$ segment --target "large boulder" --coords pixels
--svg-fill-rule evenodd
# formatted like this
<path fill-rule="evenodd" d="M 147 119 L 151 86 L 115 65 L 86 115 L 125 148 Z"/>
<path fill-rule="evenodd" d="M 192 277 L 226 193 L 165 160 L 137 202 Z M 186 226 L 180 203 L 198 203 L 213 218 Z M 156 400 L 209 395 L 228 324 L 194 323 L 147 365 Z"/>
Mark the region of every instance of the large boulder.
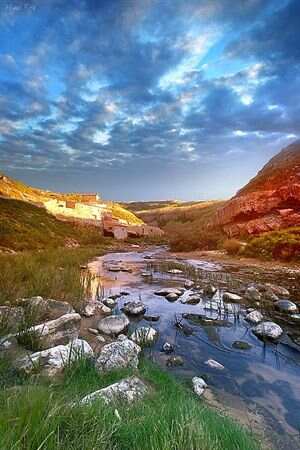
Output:
<path fill-rule="evenodd" d="M 110 371 L 115 369 L 130 368 L 138 368 L 139 359 L 138 359 L 141 348 L 135 343 L 124 335 L 120 335 L 117 341 L 106 345 L 101 349 L 99 356 L 96 361 L 96 368 L 101 372 Z"/>
<path fill-rule="evenodd" d="M 253 330 L 254 334 L 261 338 L 266 339 L 276 340 L 277 339 L 282 335 L 283 331 L 281 327 L 275 323 L 270 321 L 265 321 L 267 322 L 262 322 L 256 326 Z"/>
<path fill-rule="evenodd" d="M 85 340 L 75 339 L 75 340 L 66 345 L 59 345 L 46 350 L 34 353 L 18 361 L 17 362 L 17 368 L 21 371 L 29 374 L 37 371 L 45 375 L 52 376 L 61 372 L 64 368 L 66 366 L 77 359 L 84 357 L 93 357 L 93 351 L 89 344 Z"/>
<path fill-rule="evenodd" d="M 242 297 L 234 293 L 229 292 L 225 292 L 223 295 L 223 301 L 225 302 L 229 302 L 238 303 L 242 301 Z"/>
<path fill-rule="evenodd" d="M 24 322 L 24 311 L 22 307 L 0 306 L 0 333 L 1 335 L 13 333 L 17 332 Z"/>
<path fill-rule="evenodd" d="M 139 327 L 132 333 L 131 338 L 133 341 L 141 345 L 150 345 L 155 341 L 158 336 L 158 331 L 155 329 L 151 327 Z"/>
<path fill-rule="evenodd" d="M 271 283 L 266 283 L 266 287 L 268 291 L 272 292 L 274 294 L 279 297 L 284 297 L 286 298 L 290 296 L 290 292 L 285 288 L 281 286 L 276 285 Z"/>
<path fill-rule="evenodd" d="M 298 312 L 298 308 L 296 304 L 288 300 L 280 300 L 275 303 L 276 310 L 277 309 L 282 312 L 287 313 L 296 313 Z"/>
<path fill-rule="evenodd" d="M 66 314 L 57 319 L 49 321 L 39 325 L 34 326 L 19 332 L 18 337 L 19 342 L 25 345 L 25 342 L 34 342 L 34 346 L 33 350 L 44 350 L 62 344 L 64 345 L 68 343 L 72 340 L 77 339 L 79 335 L 81 320 L 81 316 L 75 312 L 71 314 Z"/>
<path fill-rule="evenodd" d="M 146 395 L 148 391 L 148 387 L 142 380 L 137 377 L 133 376 L 122 380 L 107 387 L 94 392 L 86 396 L 81 400 L 80 404 L 90 404 L 95 401 L 101 399 L 107 404 L 120 402 L 132 403 L 142 398 Z"/>
<path fill-rule="evenodd" d="M 45 299 L 40 296 L 20 299 L 18 302 L 24 309 L 26 314 L 29 318 L 33 324 L 38 324 L 42 321 L 50 320 L 54 320 L 66 314 L 70 314 L 75 312 L 74 308 L 69 304 L 69 303 L 52 299 Z"/>
<path fill-rule="evenodd" d="M 263 315 L 258 311 L 257 310 L 253 310 L 246 315 L 245 320 L 246 320 L 251 323 L 256 324 L 260 323 L 263 319 Z"/>
<path fill-rule="evenodd" d="M 146 310 L 146 308 L 144 304 L 140 301 L 136 302 L 126 302 L 123 307 L 123 310 L 126 314 L 131 315 L 139 315 L 143 314 Z"/>
<path fill-rule="evenodd" d="M 128 319 L 125 314 L 122 314 L 118 315 L 114 315 L 101 319 L 98 323 L 98 330 L 103 333 L 109 335 L 117 335 L 125 331 L 130 323 Z"/>

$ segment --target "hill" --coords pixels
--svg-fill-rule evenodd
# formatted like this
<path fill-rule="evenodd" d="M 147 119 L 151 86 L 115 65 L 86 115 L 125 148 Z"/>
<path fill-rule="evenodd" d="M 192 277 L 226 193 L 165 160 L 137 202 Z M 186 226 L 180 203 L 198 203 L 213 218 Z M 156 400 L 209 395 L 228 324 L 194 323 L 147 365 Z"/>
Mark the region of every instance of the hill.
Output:
<path fill-rule="evenodd" d="M 64 247 L 71 247 L 81 245 L 99 245 L 104 239 L 97 227 L 77 224 L 59 220 L 49 213 L 44 209 L 27 202 L 12 199 L 0 198 L 0 250 L 12 250 L 16 251 Z"/>
<path fill-rule="evenodd" d="M 267 231 L 280 230 L 293 226 L 300 225 L 300 142 L 297 141 L 284 149 L 269 161 L 257 175 L 230 200 L 221 208 L 217 211 L 215 217 L 213 218 L 212 225 L 221 227 L 228 236 L 257 235 Z"/>

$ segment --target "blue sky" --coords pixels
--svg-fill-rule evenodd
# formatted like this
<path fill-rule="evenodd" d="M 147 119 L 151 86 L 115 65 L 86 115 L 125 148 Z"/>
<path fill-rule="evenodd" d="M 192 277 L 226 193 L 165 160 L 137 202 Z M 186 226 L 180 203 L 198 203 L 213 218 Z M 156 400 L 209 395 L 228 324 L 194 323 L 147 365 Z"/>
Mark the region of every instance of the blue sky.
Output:
<path fill-rule="evenodd" d="M 190 199 L 227 198 L 248 181 L 267 160 L 282 148 L 300 137 L 300 4 L 297 0 L 145 0 L 3 0 L 0 4 L 0 170 L 33 185 L 60 191 L 98 191 L 106 198 L 119 200 Z"/>

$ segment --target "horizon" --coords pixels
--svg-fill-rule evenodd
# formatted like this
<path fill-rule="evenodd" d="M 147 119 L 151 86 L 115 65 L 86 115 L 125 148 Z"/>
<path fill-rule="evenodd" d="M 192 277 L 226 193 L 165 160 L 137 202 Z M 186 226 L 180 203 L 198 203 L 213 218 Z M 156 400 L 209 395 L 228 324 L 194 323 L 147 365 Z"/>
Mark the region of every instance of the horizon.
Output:
<path fill-rule="evenodd" d="M 0 166 L 4 174 L 33 186 L 59 192 L 99 192 L 102 198 L 121 202 L 174 200 L 187 201 L 228 199 L 253 178 L 268 160 L 300 137 L 298 92 L 300 92 L 299 63 L 299 31 L 300 3 L 295 0 L 243 0 L 232 9 L 230 0 L 180 0 L 117 1 L 73 0 L 67 3 L 62 0 L 45 0 L 41 6 L 37 0 L 4 0 L 0 6 Z"/>

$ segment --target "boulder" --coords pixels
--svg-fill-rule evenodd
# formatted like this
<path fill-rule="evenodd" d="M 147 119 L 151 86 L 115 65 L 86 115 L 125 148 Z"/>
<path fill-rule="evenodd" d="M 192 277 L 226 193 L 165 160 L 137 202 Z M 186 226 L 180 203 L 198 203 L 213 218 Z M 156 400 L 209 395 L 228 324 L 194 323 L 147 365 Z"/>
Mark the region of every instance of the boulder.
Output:
<path fill-rule="evenodd" d="M 246 315 L 245 320 L 246 320 L 251 323 L 256 324 L 260 323 L 263 319 L 263 316 L 259 311 L 255 310 L 253 311 L 252 311 Z"/>
<path fill-rule="evenodd" d="M 123 311 L 127 314 L 132 315 L 139 315 L 143 314 L 146 310 L 146 308 L 144 304 L 140 301 L 136 302 L 126 302 L 123 307 Z"/>
<path fill-rule="evenodd" d="M 86 317 L 91 317 L 98 313 L 104 312 L 102 311 L 104 306 L 105 307 L 101 302 L 96 301 L 92 302 L 89 302 L 83 306 L 82 315 L 84 315 Z"/>
<path fill-rule="evenodd" d="M 59 345 L 42 351 L 36 352 L 18 361 L 17 362 L 17 369 L 28 374 L 38 371 L 45 375 L 52 376 L 62 371 L 64 367 L 79 358 L 86 357 L 93 357 L 93 350 L 87 342 L 76 338 L 75 340 L 66 345 Z"/>
<path fill-rule="evenodd" d="M 193 385 L 193 389 L 196 395 L 200 396 L 198 397 L 202 396 L 207 386 L 206 382 L 200 377 L 193 377 L 192 381 Z"/>
<path fill-rule="evenodd" d="M 186 304 L 190 304 L 194 305 L 199 303 L 201 299 L 201 296 L 196 294 L 192 294 L 194 295 L 191 295 L 182 299 L 181 298 L 181 303 Z"/>
<path fill-rule="evenodd" d="M 106 298 L 102 300 L 102 303 L 107 307 L 108 307 L 112 309 L 116 306 L 116 300 L 111 298 Z"/>
<path fill-rule="evenodd" d="M 212 359 L 210 359 L 205 362 L 206 366 L 207 365 L 211 368 L 219 370 L 223 370 L 224 368 L 224 366 L 218 362 Z"/>
<path fill-rule="evenodd" d="M 266 283 L 267 290 L 270 291 L 278 297 L 288 297 L 290 296 L 290 292 L 285 288 L 281 286 L 276 285 L 271 283 Z"/>
<path fill-rule="evenodd" d="M 246 290 L 245 296 L 248 300 L 253 301 L 260 301 L 261 299 L 261 295 L 257 288 L 256 288 L 253 286 L 249 286 Z"/>
<path fill-rule="evenodd" d="M 17 332 L 24 322 L 24 311 L 22 307 L 0 306 L 0 326 L 1 334 L 8 334 Z"/>
<path fill-rule="evenodd" d="M 24 308 L 26 314 L 30 316 L 30 320 L 35 324 L 38 324 L 47 320 L 54 320 L 66 314 L 70 314 L 75 313 L 74 309 L 70 304 L 66 302 L 49 299 L 45 299 L 39 296 L 30 298 L 26 298 L 18 300 L 19 304 Z"/>
<path fill-rule="evenodd" d="M 187 289 L 191 289 L 194 285 L 195 283 L 191 280 L 187 280 L 184 285 L 185 288 Z"/>
<path fill-rule="evenodd" d="M 236 294 L 228 292 L 225 292 L 223 295 L 223 301 L 228 302 L 238 303 L 242 301 L 242 297 Z"/>
<path fill-rule="evenodd" d="M 103 400 L 106 404 L 113 403 L 121 402 L 125 402 L 130 404 L 142 398 L 147 394 L 149 390 L 146 384 L 142 380 L 134 376 L 129 378 L 122 380 L 107 387 L 94 392 L 88 395 L 81 400 L 80 404 L 89 404 L 99 399 Z"/>
<path fill-rule="evenodd" d="M 155 292 L 155 295 L 161 296 L 165 296 L 165 297 L 170 294 L 174 294 L 178 296 L 178 297 L 182 295 L 182 290 L 174 288 L 163 288 Z"/>
<path fill-rule="evenodd" d="M 158 336 L 158 331 L 155 329 L 151 327 L 139 327 L 132 333 L 131 338 L 133 341 L 141 345 L 150 345 L 155 341 Z"/>
<path fill-rule="evenodd" d="M 138 368 L 139 359 L 138 359 L 141 348 L 135 343 L 124 335 L 120 335 L 117 341 L 111 343 L 104 346 L 101 351 L 96 361 L 96 368 L 101 372 L 105 372 L 117 369 L 130 368 Z"/>
<path fill-rule="evenodd" d="M 166 353 L 168 354 L 173 352 L 174 350 L 174 346 L 171 344 L 167 342 L 166 341 L 163 345 L 162 350 Z"/>
<path fill-rule="evenodd" d="M 155 322 L 159 321 L 160 317 L 159 315 L 151 314 L 146 314 L 148 315 L 144 315 L 144 319 L 147 321 L 151 322 Z"/>
<path fill-rule="evenodd" d="M 274 340 L 278 339 L 281 335 L 282 335 L 283 331 L 280 326 L 273 322 L 269 321 L 265 322 L 262 322 L 256 326 L 253 330 L 253 333 L 259 337 Z"/>
<path fill-rule="evenodd" d="M 296 313 L 298 312 L 298 308 L 296 304 L 288 300 L 280 300 L 275 303 L 275 308 L 282 312 L 287 313 Z"/>
<path fill-rule="evenodd" d="M 167 300 L 172 302 L 177 300 L 180 297 L 175 293 L 171 293 L 173 292 L 169 293 L 170 294 L 166 295 L 166 298 Z"/>
<path fill-rule="evenodd" d="M 125 314 L 122 314 L 118 315 L 114 315 L 106 317 L 100 320 L 97 327 L 99 331 L 105 333 L 103 334 L 112 335 L 117 335 L 125 331 L 130 323 L 126 315 Z"/>
<path fill-rule="evenodd" d="M 215 295 L 217 291 L 217 288 L 213 285 L 209 285 L 204 288 L 204 295 L 211 297 Z"/>
<path fill-rule="evenodd" d="M 76 313 L 66 314 L 57 319 L 46 322 L 29 328 L 30 329 L 23 330 L 18 333 L 18 341 L 23 344 L 25 341 L 32 342 L 34 341 L 34 346 L 33 350 L 45 350 L 61 344 L 65 345 L 71 341 L 78 338 L 80 329 L 81 319 L 80 315 Z M 30 336 L 34 337 L 34 339 L 27 339 Z"/>

